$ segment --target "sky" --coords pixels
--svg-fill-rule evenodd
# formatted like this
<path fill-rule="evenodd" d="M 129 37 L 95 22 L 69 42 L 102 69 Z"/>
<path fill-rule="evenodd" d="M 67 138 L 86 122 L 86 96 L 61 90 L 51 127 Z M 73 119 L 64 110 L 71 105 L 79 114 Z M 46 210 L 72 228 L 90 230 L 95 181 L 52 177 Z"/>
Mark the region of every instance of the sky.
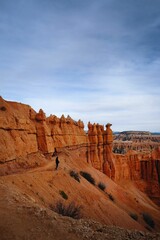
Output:
<path fill-rule="evenodd" d="M 37 113 L 41 107 L 48 117 L 51 113 L 59 117 L 64 114 L 67 118 L 67 114 L 77 121 L 81 118 L 87 128 L 87 122 L 103 124 L 112 123 L 112 131 L 142 130 L 156 132 L 160 132 L 160 9 L 160 0 L 13 0 L 0 0 L 0 95 L 6 100 L 21 102 L 30 105 Z"/>

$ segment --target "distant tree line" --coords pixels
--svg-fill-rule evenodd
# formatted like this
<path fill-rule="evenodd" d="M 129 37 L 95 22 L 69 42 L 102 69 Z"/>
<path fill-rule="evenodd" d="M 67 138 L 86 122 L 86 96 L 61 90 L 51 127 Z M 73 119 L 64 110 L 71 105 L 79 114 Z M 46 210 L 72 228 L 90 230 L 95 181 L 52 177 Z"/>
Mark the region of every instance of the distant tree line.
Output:
<path fill-rule="evenodd" d="M 123 146 L 119 147 L 115 146 L 113 148 L 113 153 L 121 154 L 125 154 L 126 152 L 125 148 Z"/>

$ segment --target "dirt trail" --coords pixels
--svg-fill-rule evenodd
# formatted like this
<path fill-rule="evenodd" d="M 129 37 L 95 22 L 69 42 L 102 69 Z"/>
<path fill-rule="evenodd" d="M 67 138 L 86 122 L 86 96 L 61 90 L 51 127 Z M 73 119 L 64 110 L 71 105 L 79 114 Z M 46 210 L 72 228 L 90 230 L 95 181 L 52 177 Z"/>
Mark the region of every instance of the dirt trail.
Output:
<path fill-rule="evenodd" d="M 50 170 L 54 172 L 55 170 L 55 165 L 54 161 L 52 161 L 47 163 L 43 166 L 40 167 L 36 167 L 36 168 L 23 172 L 23 173 L 30 172 L 28 173 L 40 172 L 45 171 L 49 171 Z"/>

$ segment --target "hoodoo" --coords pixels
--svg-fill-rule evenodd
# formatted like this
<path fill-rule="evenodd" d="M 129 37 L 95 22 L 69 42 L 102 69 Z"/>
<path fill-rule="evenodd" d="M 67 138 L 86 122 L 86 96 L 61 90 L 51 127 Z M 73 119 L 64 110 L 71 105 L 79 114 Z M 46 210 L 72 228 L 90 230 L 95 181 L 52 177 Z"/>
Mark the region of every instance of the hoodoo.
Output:
<path fill-rule="evenodd" d="M 54 115 L 47 117 L 41 108 L 37 114 L 29 105 L 9 101 L 5 101 L 1 96 L 0 101 L 0 162 L 4 164 L 11 162 L 20 157 L 26 156 L 29 154 L 40 151 L 44 154 L 52 153 L 54 148 L 61 149 L 65 148 L 71 150 L 79 149 L 81 157 L 95 168 L 105 174 L 113 180 L 119 183 L 124 180 L 135 181 L 140 189 L 144 191 L 159 204 L 160 190 L 160 152 L 159 148 L 155 149 L 150 153 L 137 152 L 134 150 L 130 150 L 123 154 L 113 153 L 112 149 L 113 147 L 113 133 L 111 129 L 112 124 L 108 123 L 105 130 L 102 125 L 88 123 L 88 132 L 84 132 L 84 123 L 80 120 L 77 122 L 73 120 L 70 116 L 65 117 L 62 115 L 60 119 Z M 136 133 L 131 132 L 134 138 L 135 134 Z"/>

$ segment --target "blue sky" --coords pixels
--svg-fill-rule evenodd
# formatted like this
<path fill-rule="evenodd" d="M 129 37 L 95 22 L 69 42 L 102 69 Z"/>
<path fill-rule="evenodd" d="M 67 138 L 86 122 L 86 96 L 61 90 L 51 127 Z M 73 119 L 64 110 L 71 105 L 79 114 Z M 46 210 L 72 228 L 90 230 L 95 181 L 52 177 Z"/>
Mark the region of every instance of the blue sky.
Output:
<path fill-rule="evenodd" d="M 41 107 L 47 115 L 54 114 L 59 117 L 63 114 L 69 115 L 76 120 L 81 119 L 86 125 L 89 121 L 104 124 L 111 122 L 113 131 L 137 130 L 160 131 L 160 16 L 160 0 L 154 0 L 50 0 L 0 0 L 0 95 L 5 99 L 30 104 L 37 112 Z"/>

